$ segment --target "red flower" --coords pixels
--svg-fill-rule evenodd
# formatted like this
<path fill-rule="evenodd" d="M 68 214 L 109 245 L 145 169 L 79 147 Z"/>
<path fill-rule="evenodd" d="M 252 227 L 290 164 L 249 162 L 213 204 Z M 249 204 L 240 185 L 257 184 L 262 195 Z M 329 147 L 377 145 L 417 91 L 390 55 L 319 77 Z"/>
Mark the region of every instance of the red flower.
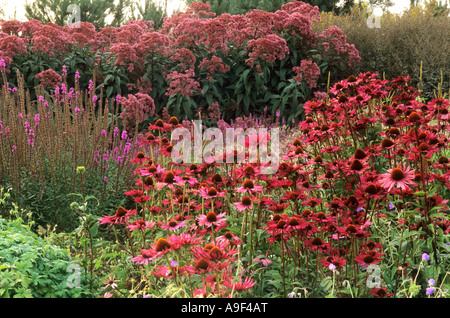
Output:
<path fill-rule="evenodd" d="M 379 263 L 381 260 L 381 256 L 385 255 L 384 254 L 380 254 L 378 251 L 374 250 L 363 250 L 356 256 L 355 260 L 362 266 L 365 267 L 370 265 Z"/>
<path fill-rule="evenodd" d="M 405 169 L 400 166 L 392 169 L 388 169 L 388 173 L 381 175 L 380 185 L 390 191 L 395 185 L 403 190 L 409 190 L 410 186 L 414 186 L 417 184 L 413 181 L 415 177 L 415 170 L 412 170 L 409 166 Z"/>
<path fill-rule="evenodd" d="M 114 215 L 108 216 L 104 216 L 99 220 L 101 225 L 102 224 L 124 224 L 128 221 L 130 217 L 135 215 L 136 214 L 136 210 L 127 210 L 123 207 L 119 207 Z"/>
<path fill-rule="evenodd" d="M 389 297 L 393 296 L 393 294 L 387 292 L 387 288 L 383 287 L 378 288 L 376 287 L 369 292 L 376 297 L 380 298 Z"/>

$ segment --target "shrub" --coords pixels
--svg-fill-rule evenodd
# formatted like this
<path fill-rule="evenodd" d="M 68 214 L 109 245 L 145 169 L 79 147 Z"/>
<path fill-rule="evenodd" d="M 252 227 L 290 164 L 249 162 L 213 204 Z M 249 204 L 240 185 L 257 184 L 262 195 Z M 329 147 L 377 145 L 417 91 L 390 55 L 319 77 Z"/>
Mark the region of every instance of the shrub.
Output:
<path fill-rule="evenodd" d="M 450 17 L 445 14 L 436 15 L 434 9 L 429 7 L 413 7 L 401 15 L 396 15 L 385 12 L 380 21 L 380 28 L 371 28 L 367 26 L 368 13 L 364 7 L 355 6 L 348 15 L 335 15 L 331 13 L 322 13 L 320 23 L 314 25 L 314 29 L 318 32 L 335 25 L 341 29 L 347 37 L 348 43 L 354 44 L 361 56 L 361 62 L 353 70 L 354 74 L 360 71 L 370 71 L 385 75 L 386 79 L 402 75 L 411 77 L 410 83 L 422 91 L 425 98 L 437 97 L 441 89 L 441 95 L 449 92 L 450 56 L 448 52 L 450 48 L 450 42 L 448 36 L 450 32 Z"/>
<path fill-rule="evenodd" d="M 31 89 L 30 100 L 38 99 L 33 90 L 39 83 L 44 72 L 66 73 L 71 80 L 78 71 L 80 90 L 86 90 L 90 79 L 94 78 L 93 85 L 97 88 L 103 87 L 106 100 L 121 95 L 147 94 L 155 101 L 155 113 L 161 115 L 163 108 L 182 119 L 191 120 L 214 103 L 218 103 L 223 119 L 227 120 L 252 113 L 261 113 L 266 105 L 274 113 L 277 108 L 286 120 L 299 119 L 302 113 L 301 104 L 311 96 L 313 90 L 325 90 L 329 72 L 334 80 L 346 72 L 349 66 L 357 64 L 360 58 L 355 47 L 347 43 L 344 33 L 334 27 L 319 33 L 313 31 L 312 24 L 320 19 L 318 8 L 299 1 L 294 1 L 282 6 L 281 10 L 270 12 L 254 10 L 243 15 L 224 14 L 219 17 L 210 12 L 208 3 L 194 3 L 184 12 L 177 13 L 166 19 L 161 29 L 155 30 L 150 22 L 132 21 L 118 28 L 107 27 L 96 30 L 90 23 L 82 23 L 80 28 L 63 27 L 50 23 L 43 25 L 35 21 L 3 21 L 0 36 L 0 56 L 5 62 L 9 77 L 10 88 L 18 85 L 15 75 L 18 70 L 24 75 L 25 89 Z M 308 62 L 314 69 L 313 73 L 303 71 L 300 77 L 297 69 Z M 154 118 L 147 118 L 146 125 Z M 57 79 L 54 73 L 51 79 Z"/>

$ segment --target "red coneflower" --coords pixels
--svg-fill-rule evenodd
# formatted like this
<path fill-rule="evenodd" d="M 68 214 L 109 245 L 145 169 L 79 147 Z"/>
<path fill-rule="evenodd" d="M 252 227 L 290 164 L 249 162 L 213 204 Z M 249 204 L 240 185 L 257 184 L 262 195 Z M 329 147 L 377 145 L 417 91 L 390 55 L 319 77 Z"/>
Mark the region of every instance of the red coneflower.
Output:
<path fill-rule="evenodd" d="M 343 170 L 348 173 L 351 174 L 361 174 L 366 171 L 370 169 L 370 167 L 368 163 L 364 160 L 356 159 L 349 161 L 346 166 L 343 167 Z"/>
<path fill-rule="evenodd" d="M 384 254 L 380 254 L 377 250 L 361 250 L 359 254 L 355 257 L 355 259 L 361 266 L 365 267 L 370 265 L 379 263 L 381 260 L 381 256 L 385 255 Z"/>
<path fill-rule="evenodd" d="M 173 250 L 177 250 L 184 246 L 191 246 L 203 243 L 203 241 L 201 237 L 197 237 L 195 234 L 181 233 L 178 235 L 172 235 L 168 237 L 168 241 L 169 241 Z"/>
<path fill-rule="evenodd" d="M 150 222 L 142 219 L 133 222 L 128 225 L 127 228 L 131 231 L 137 230 L 140 229 L 144 232 L 147 230 L 145 229 L 149 229 L 154 227 L 156 223 L 154 222 Z"/>
<path fill-rule="evenodd" d="M 141 167 L 140 170 L 136 170 L 135 174 L 138 174 L 142 176 L 155 176 L 161 174 L 166 170 L 163 168 L 158 164 L 152 164 L 148 165 L 148 164 Z"/>
<path fill-rule="evenodd" d="M 176 184 L 180 186 L 184 186 L 186 184 L 190 184 L 188 185 L 192 186 L 196 185 L 199 182 L 197 178 L 190 176 L 187 175 L 183 176 L 176 176 L 175 178 Z"/>
<path fill-rule="evenodd" d="M 194 272 L 197 273 L 203 273 L 210 269 L 211 265 L 209 261 L 208 260 L 204 258 L 200 258 L 195 264 L 194 268 Z"/>
<path fill-rule="evenodd" d="M 395 146 L 395 142 L 388 138 L 387 138 L 383 139 L 383 140 L 381 144 L 381 149 L 390 149 L 394 147 Z"/>
<path fill-rule="evenodd" d="M 376 287 L 375 287 L 369 292 L 376 297 L 381 298 L 393 296 L 393 294 L 387 292 L 387 288 L 383 287 L 378 288 Z"/>
<path fill-rule="evenodd" d="M 155 259 L 156 254 L 154 250 L 152 249 L 141 249 L 140 248 L 141 254 L 135 257 L 131 258 L 131 261 L 134 262 L 138 264 L 143 264 L 148 265 L 149 261 L 153 262 Z"/>
<path fill-rule="evenodd" d="M 114 215 L 108 216 L 104 216 L 99 220 L 101 225 L 102 224 L 125 224 L 131 216 L 135 215 L 136 214 L 136 210 L 128 210 L 122 207 L 119 207 Z"/>
<path fill-rule="evenodd" d="M 182 127 L 182 126 L 179 122 L 178 118 L 174 116 L 173 116 L 168 120 L 168 124 L 172 126 L 172 128 Z"/>
<path fill-rule="evenodd" d="M 174 184 L 176 184 L 177 180 L 175 179 L 181 172 L 182 171 L 169 170 L 171 171 L 167 171 L 161 176 L 156 184 L 156 188 L 159 190 L 160 190 L 166 186 L 168 186 L 173 189 L 174 189 Z"/>
<path fill-rule="evenodd" d="M 170 157 L 172 155 L 173 145 L 169 143 L 169 144 L 166 145 L 161 148 L 158 153 L 166 157 Z"/>
<path fill-rule="evenodd" d="M 201 225 L 208 227 L 214 226 L 214 229 L 217 230 L 221 228 L 226 226 L 225 220 L 226 220 L 225 214 L 227 214 L 224 212 L 217 215 L 216 213 L 211 211 L 205 215 L 201 215 L 197 216 L 198 224 Z"/>
<path fill-rule="evenodd" d="M 395 186 L 400 188 L 404 191 L 409 190 L 410 186 L 415 186 L 414 180 L 415 174 L 415 170 L 412 170 L 409 165 L 405 170 L 400 166 L 392 169 L 388 169 L 388 173 L 382 174 L 379 182 L 381 186 L 385 188 L 389 191 Z"/>
<path fill-rule="evenodd" d="M 314 237 L 316 238 L 311 238 L 311 239 L 305 242 L 305 246 L 309 248 L 313 251 L 319 250 L 319 251 L 323 252 L 329 249 L 330 245 L 330 243 L 327 243 L 324 241 L 319 237 Z"/>
<path fill-rule="evenodd" d="M 337 268 L 341 268 L 345 265 L 347 261 L 344 257 L 340 257 L 335 255 L 330 255 L 332 256 L 329 256 L 325 259 L 321 259 L 322 266 L 329 267 L 331 263 L 332 264 Z"/>
<path fill-rule="evenodd" d="M 241 187 L 237 188 L 236 187 L 236 192 L 244 193 L 246 192 L 250 193 L 261 192 L 263 191 L 263 187 L 261 186 L 255 185 L 253 181 L 249 179 L 247 179 L 242 185 Z"/>
<path fill-rule="evenodd" d="M 186 220 L 184 220 L 179 222 L 175 220 L 170 220 L 169 222 L 160 224 L 160 227 L 165 230 L 174 231 L 178 229 L 186 226 Z"/>
<path fill-rule="evenodd" d="M 159 144 L 159 140 L 153 135 L 155 134 L 149 133 L 145 136 L 147 137 L 140 142 L 140 146 L 143 146 L 148 144 L 152 145 L 156 145 Z"/>
<path fill-rule="evenodd" d="M 171 130 L 174 127 L 170 124 L 164 123 L 162 119 L 158 119 L 155 123 L 156 124 L 151 124 L 149 125 L 149 129 L 153 131 L 167 132 Z"/>
<path fill-rule="evenodd" d="M 251 288 L 256 284 L 251 277 L 246 277 L 243 282 L 242 279 L 242 277 L 239 278 L 239 281 L 237 281 L 233 282 L 233 280 L 230 276 L 230 278 L 224 281 L 224 286 L 233 290 L 239 291 L 246 290 Z"/>
<path fill-rule="evenodd" d="M 248 197 L 249 196 L 244 196 L 241 200 L 240 202 L 235 202 L 234 204 L 239 212 L 241 212 L 247 209 L 248 210 L 253 208 L 253 202 L 252 198 Z"/>
<path fill-rule="evenodd" d="M 220 197 L 224 198 L 225 196 L 225 192 L 217 190 L 216 188 L 212 187 L 206 188 L 208 187 L 204 187 L 199 190 L 199 192 L 200 196 L 205 199 L 210 199 Z"/>
<path fill-rule="evenodd" d="M 145 155 L 143 152 L 139 151 L 136 155 L 135 158 L 131 159 L 130 161 L 134 163 L 136 163 L 143 164 L 144 162 L 149 160 Z"/>
<path fill-rule="evenodd" d="M 231 245 L 237 245 L 241 243 L 242 241 L 238 236 L 229 231 L 227 231 L 222 235 L 217 237 L 217 242 L 219 243 L 226 242 Z"/>

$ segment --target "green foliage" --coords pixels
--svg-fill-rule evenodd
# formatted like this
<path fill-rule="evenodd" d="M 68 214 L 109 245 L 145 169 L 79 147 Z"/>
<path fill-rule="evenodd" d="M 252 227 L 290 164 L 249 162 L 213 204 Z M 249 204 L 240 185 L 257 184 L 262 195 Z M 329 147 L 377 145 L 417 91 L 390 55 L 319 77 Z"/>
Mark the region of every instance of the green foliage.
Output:
<path fill-rule="evenodd" d="M 33 232 L 20 218 L 10 221 L 0 217 L 0 297 L 5 298 L 82 298 L 90 295 L 86 286 L 83 273 L 77 270 L 79 267 L 66 250 L 51 244 Z"/>

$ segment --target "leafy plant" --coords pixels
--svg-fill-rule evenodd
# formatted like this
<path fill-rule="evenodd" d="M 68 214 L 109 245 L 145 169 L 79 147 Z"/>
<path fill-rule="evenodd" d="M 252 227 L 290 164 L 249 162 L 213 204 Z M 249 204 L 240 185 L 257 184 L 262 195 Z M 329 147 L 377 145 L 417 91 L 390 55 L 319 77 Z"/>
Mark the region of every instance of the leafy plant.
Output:
<path fill-rule="evenodd" d="M 0 297 L 5 298 L 80 298 L 92 296 L 88 288 L 83 274 L 79 270 L 78 262 L 71 258 L 68 251 L 50 243 L 33 232 L 28 224 L 25 224 L 22 218 L 18 217 L 11 220 L 0 218 Z M 17 205 L 10 215 L 18 216 L 19 210 Z"/>

